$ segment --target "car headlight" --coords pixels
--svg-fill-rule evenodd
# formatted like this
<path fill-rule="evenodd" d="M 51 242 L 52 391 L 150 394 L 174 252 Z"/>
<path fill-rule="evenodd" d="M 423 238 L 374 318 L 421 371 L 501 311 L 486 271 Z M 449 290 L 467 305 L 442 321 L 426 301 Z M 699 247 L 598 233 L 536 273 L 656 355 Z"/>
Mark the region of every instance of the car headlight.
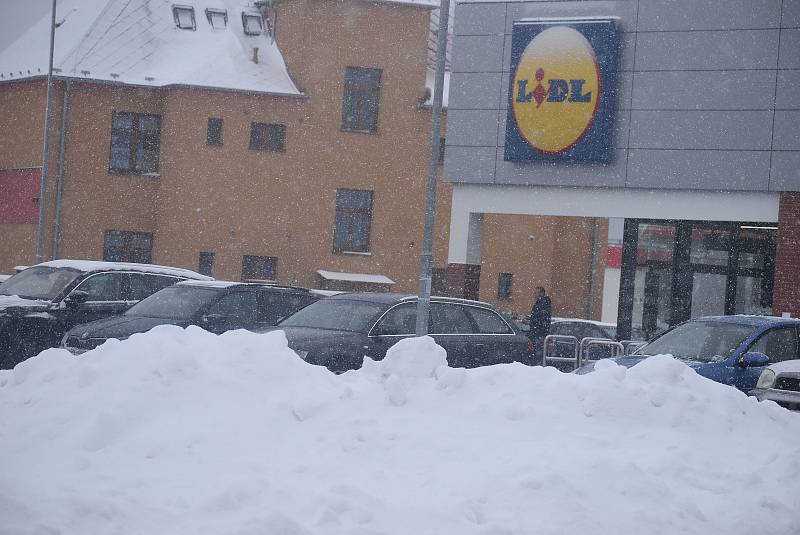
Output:
<path fill-rule="evenodd" d="M 773 387 L 775 383 L 776 376 L 775 372 L 769 369 L 766 369 L 762 371 L 757 383 L 756 388 L 763 389 L 768 389 Z"/>

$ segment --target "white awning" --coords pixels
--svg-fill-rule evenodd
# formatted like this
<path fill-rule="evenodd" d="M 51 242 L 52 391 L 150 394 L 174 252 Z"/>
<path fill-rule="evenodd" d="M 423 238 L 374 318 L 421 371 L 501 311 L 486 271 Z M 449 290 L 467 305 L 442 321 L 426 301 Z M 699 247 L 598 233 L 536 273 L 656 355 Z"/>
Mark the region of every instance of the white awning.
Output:
<path fill-rule="evenodd" d="M 329 280 L 355 282 L 391 285 L 396 283 L 389 278 L 383 275 L 379 275 L 358 273 L 336 272 L 323 270 L 317 270 L 317 273 L 324 279 Z"/>

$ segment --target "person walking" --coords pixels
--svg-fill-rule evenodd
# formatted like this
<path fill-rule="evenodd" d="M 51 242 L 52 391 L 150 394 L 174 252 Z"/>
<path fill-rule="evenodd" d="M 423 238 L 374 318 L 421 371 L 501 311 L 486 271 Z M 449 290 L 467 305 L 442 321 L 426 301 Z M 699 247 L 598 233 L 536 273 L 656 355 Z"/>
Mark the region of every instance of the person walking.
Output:
<path fill-rule="evenodd" d="M 533 343 L 535 354 L 543 357 L 544 345 L 544 339 L 548 334 L 550 329 L 552 309 L 550 297 L 546 295 L 545 289 L 540 286 L 535 288 L 534 295 L 534 301 L 528 322 L 530 327 L 529 336 Z"/>

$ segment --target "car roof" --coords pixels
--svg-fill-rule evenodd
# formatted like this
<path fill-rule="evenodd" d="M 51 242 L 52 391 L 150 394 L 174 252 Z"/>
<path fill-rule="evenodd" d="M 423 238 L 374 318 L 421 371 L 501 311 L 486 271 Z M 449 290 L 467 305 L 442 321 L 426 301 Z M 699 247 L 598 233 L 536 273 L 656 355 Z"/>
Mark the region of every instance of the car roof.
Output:
<path fill-rule="evenodd" d="M 800 325 L 800 319 L 771 316 L 747 315 L 727 315 L 723 316 L 709 316 L 693 319 L 689 321 L 710 321 L 743 325 L 754 326 L 789 325 Z"/>
<path fill-rule="evenodd" d="M 224 289 L 245 287 L 246 288 L 258 288 L 273 289 L 277 291 L 295 291 L 311 293 L 313 291 L 304 288 L 289 286 L 283 286 L 270 283 L 243 282 L 239 281 L 209 280 L 184 280 L 176 284 L 180 286 L 187 286 L 208 288 L 215 289 Z"/>
<path fill-rule="evenodd" d="M 583 323 L 594 325 L 606 328 L 617 328 L 616 324 L 608 322 L 604 322 L 579 318 L 575 318 L 553 317 L 551 320 L 552 323 L 570 322 Z"/>
<path fill-rule="evenodd" d="M 45 267 L 74 269 L 83 272 L 103 271 L 114 270 L 161 274 L 198 280 L 212 281 L 213 277 L 208 277 L 187 269 L 151 264 L 81 260 L 62 259 L 45 262 L 30 267 L 36 267 L 41 266 Z"/>
<path fill-rule="evenodd" d="M 349 293 L 342 293 L 328 297 L 328 299 L 337 299 L 356 300 L 381 303 L 386 304 L 393 304 L 416 301 L 419 297 L 414 294 L 407 294 L 384 292 L 353 292 Z M 464 304 L 489 308 L 494 310 L 494 306 L 488 303 L 472 300 L 439 296 L 431 296 L 431 302 L 443 302 Z"/>
<path fill-rule="evenodd" d="M 796 374 L 800 374 L 800 359 L 795 359 L 775 363 L 768 366 L 769 369 L 773 370 L 776 374 L 787 373 Z"/>

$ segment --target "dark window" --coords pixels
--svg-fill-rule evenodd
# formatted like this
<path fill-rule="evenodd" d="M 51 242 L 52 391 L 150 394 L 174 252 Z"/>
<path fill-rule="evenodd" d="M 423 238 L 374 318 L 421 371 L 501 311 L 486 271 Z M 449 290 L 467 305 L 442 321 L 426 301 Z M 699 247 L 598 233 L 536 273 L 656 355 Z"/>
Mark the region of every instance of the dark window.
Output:
<path fill-rule="evenodd" d="M 245 255 L 243 259 L 241 280 L 245 281 L 250 280 L 268 280 L 272 281 L 276 280 L 277 257 Z"/>
<path fill-rule="evenodd" d="M 466 307 L 467 312 L 474 320 L 478 328 L 478 332 L 485 334 L 513 334 L 506 322 L 497 314 L 491 310 L 474 307 Z"/>
<path fill-rule="evenodd" d="M 278 321 L 291 315 L 318 299 L 309 294 L 299 294 L 286 292 L 282 291 L 278 292 L 262 291 L 259 295 L 259 307 L 260 317 L 259 322 L 269 325 L 275 325 Z"/>
<path fill-rule="evenodd" d="M 214 256 L 214 252 L 199 252 L 198 268 L 198 272 L 203 275 L 212 276 L 213 270 Z"/>
<path fill-rule="evenodd" d="M 285 150 L 285 142 L 286 126 L 282 124 L 251 123 L 250 149 L 254 150 L 277 151 L 281 151 Z"/>
<path fill-rule="evenodd" d="M 195 16 L 193 7 L 189 6 L 173 5 L 173 15 L 176 26 L 181 29 L 196 30 L 196 25 Z"/>
<path fill-rule="evenodd" d="M 152 233 L 111 230 L 105 232 L 104 239 L 104 245 L 103 260 L 121 262 L 150 263 L 152 258 Z"/>
<path fill-rule="evenodd" d="M 342 130 L 373 133 L 377 130 L 378 118 L 380 82 L 382 70 L 380 69 L 353 67 L 346 67 L 342 113 Z"/>
<path fill-rule="evenodd" d="M 375 327 L 372 334 L 377 336 L 394 335 L 413 335 L 416 331 L 416 304 L 403 304 L 393 308 L 387 312 Z"/>
<path fill-rule="evenodd" d="M 82 282 L 76 289 L 88 293 L 88 301 L 125 301 L 125 280 L 128 274 L 122 273 L 100 273 L 89 277 Z"/>
<path fill-rule="evenodd" d="M 440 138 L 439 152 L 438 159 L 438 165 L 443 165 L 444 163 L 446 146 L 445 142 L 445 138 Z"/>
<path fill-rule="evenodd" d="M 430 316 L 430 334 L 463 334 L 474 333 L 473 324 L 466 314 L 463 306 L 443 303 L 431 303 Z"/>
<path fill-rule="evenodd" d="M 208 118 L 207 133 L 207 145 L 221 146 L 223 144 L 222 139 L 223 120 L 220 118 Z"/>
<path fill-rule="evenodd" d="M 513 273 L 499 273 L 498 282 L 498 298 L 510 298 L 511 294 L 513 279 Z"/>
<path fill-rule="evenodd" d="M 796 329 L 793 327 L 784 327 L 772 329 L 758 339 L 751 347 L 748 351 L 755 352 L 761 352 L 768 356 L 771 363 L 781 362 L 787 360 L 798 359 L 798 341 Z"/>
<path fill-rule="evenodd" d="M 206 313 L 210 315 L 220 315 L 238 320 L 244 326 L 249 326 L 256 323 L 257 319 L 257 299 L 256 292 L 252 291 L 240 292 L 231 293 L 221 298 L 215 303 L 209 307 Z"/>
<path fill-rule="evenodd" d="M 156 115 L 144 115 L 125 112 L 113 112 L 112 122 L 111 141 L 109 167 L 111 171 L 138 173 L 142 174 L 158 172 L 160 141 L 160 131 L 161 117 Z"/>
<path fill-rule="evenodd" d="M 443 296 L 447 295 L 447 272 L 446 268 L 432 268 L 432 272 L 431 291 L 432 295 L 436 295 Z"/>
<path fill-rule="evenodd" d="M 333 252 L 370 252 L 370 231 L 371 225 L 373 192 L 364 190 L 336 189 L 336 198 L 335 227 Z"/>
<path fill-rule="evenodd" d="M 172 285 L 181 280 L 177 278 L 152 274 L 135 274 L 131 273 L 129 278 L 130 284 L 130 293 L 127 300 L 135 301 L 139 301 L 164 288 Z"/>

